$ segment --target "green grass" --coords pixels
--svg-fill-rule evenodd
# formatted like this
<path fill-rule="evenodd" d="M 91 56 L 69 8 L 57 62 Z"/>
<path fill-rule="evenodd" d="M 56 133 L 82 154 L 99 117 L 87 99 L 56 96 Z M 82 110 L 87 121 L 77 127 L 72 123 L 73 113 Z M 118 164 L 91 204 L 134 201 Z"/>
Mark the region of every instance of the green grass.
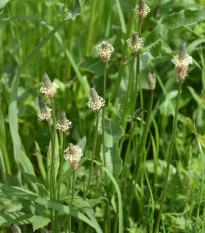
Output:
<path fill-rule="evenodd" d="M 204 177 L 205 117 L 205 61 L 204 57 L 205 33 L 205 4 L 204 0 L 174 1 L 145 1 L 151 10 L 138 29 L 138 20 L 133 10 L 138 1 L 126 0 L 95 0 L 91 1 L 51 0 L 0 0 L 0 220 L 0 232 L 4 233 L 11 232 L 10 224 L 15 224 L 25 233 L 32 232 L 32 227 L 35 232 L 68 232 L 71 198 L 72 202 L 71 222 L 72 232 L 81 233 L 101 232 L 108 233 L 145 233 L 150 232 L 205 233 Z M 50 153 L 53 145 L 46 122 L 37 120 L 39 95 L 44 96 L 40 93 L 43 72 L 47 73 L 52 81 L 56 82 L 59 87 L 54 97 L 56 118 L 58 121 L 61 110 L 65 110 L 67 117 L 73 124 L 72 129 L 65 133 L 65 142 L 62 133 L 56 137 L 55 153 Z M 166 171 L 175 112 L 178 84 L 177 74 L 171 59 L 175 56 L 182 41 L 186 42 L 188 54 L 193 57 L 193 65 L 190 65 L 188 75 L 183 83 L 179 106 L 178 120 L 172 155 L 170 163 L 167 187 L 163 201 L 161 201 Z M 75 187 L 73 187 L 73 173 L 68 161 L 62 159 L 62 147 L 67 148 L 69 143 L 80 146 L 84 154 L 75 175 Z M 90 88 L 94 88 L 100 96 L 105 96 L 104 112 L 99 111 L 99 123 L 96 131 L 96 113 L 88 107 Z M 115 49 L 105 67 L 98 55 L 95 46 L 104 40 L 108 41 Z M 139 30 L 144 43 L 144 48 L 133 55 L 126 42 L 133 32 Z M 153 105 L 151 109 L 148 73 L 154 69 L 157 81 L 153 97 Z M 143 107 L 143 113 L 134 120 L 134 110 Z M 157 225 L 160 203 L 164 203 L 160 215 L 159 230 Z M 48 99 L 44 98 L 48 107 L 52 107 Z M 98 140 L 95 146 L 94 137 Z M 72 188 L 75 192 L 72 198 Z"/>

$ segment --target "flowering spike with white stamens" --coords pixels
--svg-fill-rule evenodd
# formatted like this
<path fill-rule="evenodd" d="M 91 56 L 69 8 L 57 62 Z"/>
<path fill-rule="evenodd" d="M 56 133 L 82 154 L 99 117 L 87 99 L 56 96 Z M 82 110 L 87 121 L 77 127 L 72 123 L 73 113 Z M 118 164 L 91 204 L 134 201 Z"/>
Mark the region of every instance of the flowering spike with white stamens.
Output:
<path fill-rule="evenodd" d="M 80 160 L 83 155 L 82 150 L 79 146 L 74 146 L 71 142 L 68 147 L 64 152 L 65 152 L 64 158 L 66 159 L 64 160 L 69 160 L 71 167 L 73 170 L 77 170 L 78 166 L 78 164 Z"/>
<path fill-rule="evenodd" d="M 45 94 L 46 97 L 53 97 L 56 92 L 56 89 L 60 87 L 55 83 L 51 83 L 49 76 L 44 72 L 43 75 L 43 85 L 40 89 L 40 92 L 44 94 Z"/>
<path fill-rule="evenodd" d="M 144 0 L 139 0 L 138 6 L 137 4 L 135 8 L 136 9 L 134 9 L 138 18 L 140 19 L 138 20 L 142 20 L 145 16 L 146 17 L 149 12 L 150 12 L 150 8 L 148 6 L 145 2 Z"/>
<path fill-rule="evenodd" d="M 39 106 L 40 110 L 37 115 L 39 120 L 41 121 L 46 120 L 48 121 L 50 118 L 52 114 L 51 113 L 52 109 L 48 108 L 45 103 L 42 97 L 40 95 L 38 101 L 39 102 Z"/>
<path fill-rule="evenodd" d="M 138 37 L 138 33 L 136 32 L 135 32 L 131 35 L 133 36 L 126 41 L 128 45 L 134 53 L 138 51 L 140 49 L 142 49 L 144 44 L 143 45 L 143 41 L 142 39 Z"/>
<path fill-rule="evenodd" d="M 65 112 L 63 109 L 60 114 L 60 118 L 56 123 L 56 129 L 61 130 L 64 132 L 65 132 L 69 129 L 72 128 L 72 122 L 67 119 L 66 116 Z"/>
<path fill-rule="evenodd" d="M 191 63 L 192 65 L 192 57 L 187 54 L 186 51 L 186 46 L 185 42 L 182 42 L 180 47 L 179 54 L 173 57 L 172 61 L 175 65 L 177 72 L 179 81 L 180 80 L 184 80 L 187 75 L 188 68 Z"/>
<path fill-rule="evenodd" d="M 105 100 L 97 94 L 96 90 L 93 88 L 91 88 L 90 91 L 91 96 L 90 97 L 89 102 L 87 104 L 92 110 L 96 110 L 99 111 L 101 107 L 105 105 Z"/>
<path fill-rule="evenodd" d="M 103 42 L 96 46 L 96 49 L 103 62 L 108 62 L 106 61 L 110 60 L 111 55 L 114 50 L 113 46 L 106 41 L 103 41 Z"/>

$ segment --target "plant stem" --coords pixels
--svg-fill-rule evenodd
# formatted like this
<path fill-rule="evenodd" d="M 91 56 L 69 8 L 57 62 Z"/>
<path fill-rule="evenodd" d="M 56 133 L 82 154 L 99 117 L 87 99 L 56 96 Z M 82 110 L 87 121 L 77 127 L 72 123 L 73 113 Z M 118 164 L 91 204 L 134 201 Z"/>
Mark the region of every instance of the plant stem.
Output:
<path fill-rule="evenodd" d="M 52 173 L 52 159 L 50 156 L 50 199 L 52 202 L 53 198 L 53 188 Z M 47 119 L 47 122 L 49 129 L 51 141 L 52 149 L 53 147 L 53 139 L 52 130 L 49 122 Z M 50 211 L 51 217 L 51 228 L 54 227 L 53 216 L 53 210 L 51 207 Z"/>
<path fill-rule="evenodd" d="M 94 139 L 93 150 L 91 162 L 89 173 L 89 177 L 86 189 L 84 196 L 84 200 L 86 199 L 88 192 L 90 184 L 92 173 L 94 158 L 95 153 L 96 151 L 97 135 L 98 129 L 99 115 L 99 111 L 96 111 L 96 125 Z"/>
<path fill-rule="evenodd" d="M 61 153 L 60 160 L 59 175 L 58 173 L 59 178 L 58 183 L 58 190 L 57 197 L 57 201 L 59 201 L 60 196 L 60 192 L 61 178 L 63 176 L 61 176 L 63 165 L 63 158 L 65 147 L 65 132 L 63 132 L 63 141 Z"/>
<path fill-rule="evenodd" d="M 74 197 L 75 187 L 75 170 L 73 170 L 73 176 L 72 191 L 72 196 L 70 204 L 69 213 L 69 233 L 73 232 L 71 230 L 71 220 L 72 206 Z"/>
<path fill-rule="evenodd" d="M 122 125 L 124 130 L 126 130 L 127 120 L 126 122 L 125 116 L 126 118 L 127 108 L 129 104 L 129 101 L 130 93 L 133 82 L 133 74 L 135 61 L 136 53 L 133 54 L 132 64 L 130 76 L 128 85 L 128 89 L 126 94 L 126 98 L 123 109 L 122 118 Z"/>
<path fill-rule="evenodd" d="M 94 19 L 95 17 L 96 10 L 97 0 L 93 0 L 91 6 L 91 11 L 90 18 L 89 22 L 90 22 L 89 26 L 88 37 L 86 47 L 86 55 L 89 55 L 90 51 L 90 47 L 93 37 L 93 30 L 95 23 Z"/>
<path fill-rule="evenodd" d="M 174 120 L 172 133 L 171 140 L 168 157 L 166 172 L 165 178 L 164 185 L 162 193 L 161 201 L 160 205 L 160 209 L 158 214 L 157 221 L 155 228 L 154 233 L 157 233 L 158 231 L 160 221 L 162 212 L 162 210 L 165 199 L 168 183 L 169 170 L 171 162 L 172 153 L 175 139 L 177 125 L 177 121 L 179 106 L 180 101 L 181 89 L 183 81 L 181 80 L 180 79 L 178 86 L 178 92 L 176 106 L 175 111 L 175 115 Z"/>
<path fill-rule="evenodd" d="M 122 53 L 122 57 L 120 65 L 118 74 L 114 88 L 112 94 L 111 98 L 111 102 L 114 103 L 117 96 L 120 85 L 122 78 L 125 66 L 126 65 L 124 61 L 127 59 L 126 53 L 127 49 L 127 43 L 125 42 L 123 46 Z M 135 16 L 135 12 L 132 10 L 131 9 L 131 15 L 128 23 L 126 37 L 125 35 L 125 39 L 129 38 L 129 37 L 131 33 L 134 17 Z M 137 0 L 134 0 L 132 5 L 132 9 L 135 7 L 137 3 Z"/>
<path fill-rule="evenodd" d="M 138 181 L 138 176 L 140 173 L 139 174 L 140 169 L 141 161 L 143 161 L 143 155 L 147 139 L 147 137 L 149 129 L 152 113 L 153 99 L 154 94 L 154 90 L 151 90 L 150 97 L 149 105 L 148 109 L 148 113 L 146 118 L 145 127 L 144 127 L 142 139 L 141 139 L 138 151 L 138 154 L 136 160 L 136 164 L 133 172 L 133 176 L 134 180 Z M 132 201 L 134 193 L 134 187 L 133 187 L 131 192 L 129 206 L 128 212 L 128 216 L 129 216 L 131 209 L 132 205 Z"/>
<path fill-rule="evenodd" d="M 102 113 L 102 135 L 103 151 L 103 159 L 104 165 L 106 168 L 106 163 L 105 148 L 105 109 L 103 106 Z M 106 76 L 107 66 L 107 62 L 105 62 L 104 65 L 104 78 L 103 93 L 103 98 L 105 101 L 106 97 Z M 105 175 L 105 179 L 106 181 L 106 177 Z"/>
<path fill-rule="evenodd" d="M 56 201 L 55 184 L 55 149 L 56 133 L 56 122 L 55 111 L 54 102 L 52 97 L 50 97 L 51 104 L 52 108 L 53 118 L 53 127 L 52 142 L 53 140 L 52 147 L 52 151 L 51 168 L 52 184 L 53 188 L 52 186 L 53 196 L 53 201 Z M 55 228 L 54 232 L 56 232 L 57 228 L 57 221 L 56 216 L 57 212 L 55 209 Z"/>

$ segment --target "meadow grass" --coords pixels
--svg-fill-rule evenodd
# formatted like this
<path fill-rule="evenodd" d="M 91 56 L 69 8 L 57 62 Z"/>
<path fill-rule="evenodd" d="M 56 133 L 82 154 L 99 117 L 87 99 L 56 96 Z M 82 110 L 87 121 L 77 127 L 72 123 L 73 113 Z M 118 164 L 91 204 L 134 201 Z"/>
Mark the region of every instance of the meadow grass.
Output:
<path fill-rule="evenodd" d="M 178 1 L 174 0 L 145 1 L 151 11 L 144 17 L 136 14 L 136 5 L 144 4 L 144 1 L 130 0 L 88 0 L 61 0 L 57 1 L 47 0 L 0 0 L 0 163 L 0 232 L 34 232 L 123 233 L 190 232 L 205 233 L 204 177 L 205 169 L 204 151 L 205 143 L 205 123 L 204 119 L 205 101 L 205 62 L 204 57 L 205 29 L 205 0 Z M 185 41 L 187 54 L 192 57 L 194 63 L 189 65 L 188 74 L 183 81 L 179 80 L 181 76 L 171 60 L 179 53 L 180 44 Z M 41 88 L 46 87 L 44 71 L 48 74 L 50 81 L 58 86 L 55 93 L 46 97 Z M 100 54 L 99 46 L 102 41 L 106 41 L 115 48 L 111 55 L 109 44 Z M 145 45 L 135 51 L 129 41 L 137 43 L 140 37 Z M 42 103 L 39 111 L 38 100 L 40 95 L 52 111 L 48 112 Z M 48 116 L 44 121 L 39 121 L 37 113 Z M 64 109 L 67 119 L 72 122 L 72 129 L 62 115 Z"/>

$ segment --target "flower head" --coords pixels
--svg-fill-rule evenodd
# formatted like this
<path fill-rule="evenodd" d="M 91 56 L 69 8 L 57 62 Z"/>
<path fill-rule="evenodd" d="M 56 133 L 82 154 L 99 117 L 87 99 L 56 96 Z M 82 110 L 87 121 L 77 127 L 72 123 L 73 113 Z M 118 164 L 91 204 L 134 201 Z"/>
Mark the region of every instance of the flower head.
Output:
<path fill-rule="evenodd" d="M 150 12 L 150 8 L 146 5 L 144 0 L 139 0 L 139 2 L 137 6 L 136 4 L 135 11 L 137 16 L 140 20 L 145 17 L 148 16 L 146 15 Z"/>
<path fill-rule="evenodd" d="M 105 105 L 105 100 L 97 94 L 96 90 L 93 88 L 91 88 L 90 91 L 91 96 L 89 102 L 87 104 L 91 109 L 99 111 L 101 107 Z"/>
<path fill-rule="evenodd" d="M 60 118 L 56 123 L 56 128 L 59 130 L 63 130 L 61 131 L 65 132 L 72 127 L 72 122 L 67 119 L 66 116 L 65 112 L 63 109 L 60 114 Z"/>
<path fill-rule="evenodd" d="M 141 108 L 137 109 L 134 113 L 134 118 L 137 118 L 142 114 L 143 110 L 144 109 Z"/>
<path fill-rule="evenodd" d="M 133 36 L 126 41 L 128 45 L 131 49 L 133 52 L 137 52 L 140 48 L 143 48 L 143 40 L 137 36 L 139 35 L 137 34 L 139 33 L 135 32 L 131 35 Z"/>
<path fill-rule="evenodd" d="M 60 87 L 55 83 L 51 83 L 51 82 L 48 75 L 44 72 L 43 75 L 43 83 L 44 85 L 40 88 L 40 92 L 45 94 L 46 97 L 53 97 L 56 92 L 56 89 Z"/>
<path fill-rule="evenodd" d="M 191 63 L 192 65 L 192 57 L 187 54 L 186 51 L 186 46 L 185 42 L 182 42 L 182 43 L 179 50 L 179 54 L 173 57 L 172 61 L 175 65 L 177 72 L 179 81 L 180 80 L 184 80 L 187 75 L 188 67 Z"/>
<path fill-rule="evenodd" d="M 148 82 L 150 90 L 154 90 L 156 86 L 156 76 L 154 72 L 155 71 L 153 71 L 149 73 L 148 76 Z"/>
<path fill-rule="evenodd" d="M 110 60 L 111 55 L 114 50 L 113 46 L 107 42 L 105 41 L 102 42 L 102 43 L 96 46 L 96 49 L 101 58 L 103 62 L 108 62 L 106 61 Z"/>
<path fill-rule="evenodd" d="M 66 159 L 64 160 L 69 160 L 72 169 L 75 170 L 78 168 L 78 164 L 80 160 L 83 155 L 81 148 L 77 146 L 74 146 L 71 142 L 68 147 L 64 152 L 65 152 L 64 158 Z"/>
<path fill-rule="evenodd" d="M 52 114 L 51 113 L 52 109 L 48 108 L 45 103 L 42 97 L 40 95 L 38 101 L 39 102 L 39 106 L 40 110 L 37 115 L 39 120 L 41 121 L 45 120 L 49 120 Z"/>

